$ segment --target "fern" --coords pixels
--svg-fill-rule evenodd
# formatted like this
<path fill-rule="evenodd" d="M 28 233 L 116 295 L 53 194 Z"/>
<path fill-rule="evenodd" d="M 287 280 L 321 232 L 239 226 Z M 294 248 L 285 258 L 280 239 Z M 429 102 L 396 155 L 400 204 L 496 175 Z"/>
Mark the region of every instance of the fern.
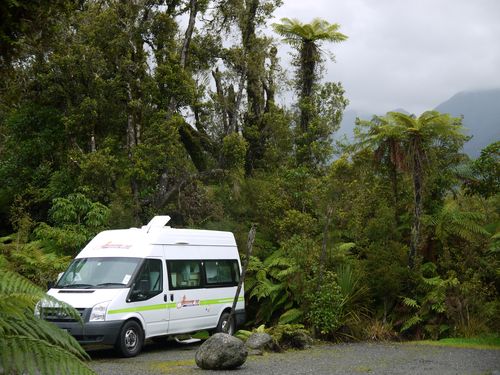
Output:
<path fill-rule="evenodd" d="M 422 322 L 422 318 L 420 316 L 416 315 L 414 315 L 405 322 L 401 329 L 401 332 L 408 330 L 421 322 Z"/>
<path fill-rule="evenodd" d="M 48 343 L 44 340 L 39 339 L 29 336 L 2 336 L 0 339 L 0 345 L 3 349 L 0 353 L 0 363 L 5 373 L 14 373 L 16 372 L 34 374 L 70 374 L 81 375 L 94 374 L 94 372 L 77 356 L 68 352 L 60 347 Z"/>
<path fill-rule="evenodd" d="M 304 315 L 304 313 L 302 310 L 295 308 L 288 310 L 280 316 L 279 320 L 279 324 L 287 324 L 294 323 L 301 320 Z"/>
<path fill-rule="evenodd" d="M 404 297 L 403 300 L 403 304 L 410 307 L 417 309 L 420 307 L 417 301 L 413 299 L 406 297 Z"/>
<path fill-rule="evenodd" d="M 93 374 L 92 370 L 83 362 L 89 357 L 73 337 L 53 324 L 35 317 L 33 307 L 38 300 L 42 305 L 58 308 L 73 318 L 80 319 L 79 314 L 71 307 L 58 301 L 52 297 L 46 296 L 44 292 L 19 275 L 7 270 L 3 269 L 0 272 L 0 348 L 0 367 L 6 373 L 51 374 L 67 373 L 76 374 Z"/>

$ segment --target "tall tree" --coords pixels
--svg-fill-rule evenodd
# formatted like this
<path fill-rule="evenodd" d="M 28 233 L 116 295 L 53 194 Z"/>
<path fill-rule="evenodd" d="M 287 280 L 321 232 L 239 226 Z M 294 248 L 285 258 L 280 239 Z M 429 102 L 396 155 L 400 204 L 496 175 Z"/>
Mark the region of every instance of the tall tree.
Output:
<path fill-rule="evenodd" d="M 423 212 L 423 197 L 425 178 L 431 168 L 435 166 L 437 162 L 433 157 L 433 148 L 448 143 L 457 143 L 460 147 L 466 139 L 459 118 L 454 118 L 447 114 L 442 114 L 436 111 L 427 111 L 418 117 L 398 112 L 389 112 L 385 117 L 377 118 L 370 123 L 363 123 L 367 128 L 367 132 L 358 131 L 358 135 L 365 144 L 375 148 L 375 154 L 388 150 L 391 162 L 397 168 L 408 172 L 412 178 L 413 186 L 413 221 L 411 231 L 410 247 L 408 257 L 408 265 L 412 270 L 415 265 L 415 259 L 421 238 L 421 219 Z"/>
<path fill-rule="evenodd" d="M 410 269 L 414 268 L 415 262 L 415 258 L 419 244 L 421 235 L 421 218 L 423 211 L 423 186 L 426 173 L 430 165 L 430 150 L 432 146 L 440 143 L 451 142 L 463 143 L 466 139 L 461 124 L 461 119 L 452 117 L 448 114 L 442 114 L 436 111 L 427 111 L 417 118 L 413 116 L 398 112 L 392 112 L 388 114 L 390 120 L 403 131 L 403 147 L 405 151 L 407 165 L 412 177 L 414 198 L 414 211 L 408 262 Z"/>
<path fill-rule="evenodd" d="M 318 18 L 314 19 L 310 24 L 305 24 L 296 19 L 282 18 L 280 24 L 273 24 L 275 30 L 279 35 L 283 36 L 285 41 L 298 50 L 298 55 L 294 62 L 297 67 L 295 82 L 296 88 L 299 98 L 300 119 L 299 123 L 302 136 L 307 134 L 312 120 L 315 114 L 314 89 L 320 78 L 319 66 L 322 60 L 320 47 L 322 42 L 332 42 L 337 43 L 346 40 L 347 36 L 339 32 L 340 24 L 331 24 L 324 20 Z M 311 140 L 306 137 L 299 137 L 299 141 L 307 143 L 298 147 L 305 146 L 307 150 L 310 146 Z M 308 159 L 310 153 L 306 152 L 302 158 Z M 301 162 L 308 160 L 298 160 Z"/>

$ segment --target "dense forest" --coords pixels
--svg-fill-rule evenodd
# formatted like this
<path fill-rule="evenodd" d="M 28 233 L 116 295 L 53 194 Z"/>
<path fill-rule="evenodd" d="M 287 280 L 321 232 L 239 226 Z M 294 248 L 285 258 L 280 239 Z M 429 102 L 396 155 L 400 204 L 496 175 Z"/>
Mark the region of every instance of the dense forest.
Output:
<path fill-rule="evenodd" d="M 248 229 L 255 223 L 257 233 L 245 283 L 248 325 L 302 324 L 320 338 L 346 340 L 472 336 L 499 332 L 500 142 L 493 142 L 473 161 L 461 151 L 466 141 L 460 119 L 433 111 L 412 115 L 395 112 L 357 123 L 353 143 L 332 141 L 348 102 L 341 82 L 324 82 L 325 59 L 332 58 L 337 43 L 350 43 L 335 20 L 270 20 L 281 0 L 59 0 L 31 2 L 8 1 L 1 6 L 0 58 L 0 267 L 12 277 L 0 279 L 4 283 L 21 275 L 44 289 L 94 235 L 103 229 L 145 225 L 154 215 L 170 214 L 172 226 L 233 231 L 244 257 Z M 9 302 L 2 298 L 0 336 L 10 335 L 6 322 Z M 293 50 L 292 67 L 284 66 L 277 52 L 287 44 Z M 294 93 L 288 105 L 279 105 L 279 96 Z M 8 294 L 8 288 L 1 286 L 0 294 Z"/>

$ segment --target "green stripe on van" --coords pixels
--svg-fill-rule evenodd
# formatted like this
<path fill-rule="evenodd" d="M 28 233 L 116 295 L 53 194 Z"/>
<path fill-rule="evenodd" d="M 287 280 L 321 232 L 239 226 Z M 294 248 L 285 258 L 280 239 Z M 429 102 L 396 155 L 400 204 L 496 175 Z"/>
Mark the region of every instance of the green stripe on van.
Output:
<path fill-rule="evenodd" d="M 144 306 L 140 306 L 121 309 L 112 310 L 108 311 L 108 314 L 116 314 L 132 312 L 149 311 L 153 310 L 170 309 L 177 307 L 177 303 L 162 303 L 164 304 L 159 304 Z M 232 303 L 235 298 L 220 298 L 222 299 L 202 300 L 200 301 L 200 305 L 204 306 L 205 305 L 212 305 L 219 304 Z M 237 302 L 244 302 L 244 297 L 239 297 Z"/>
<path fill-rule="evenodd" d="M 176 307 L 176 303 L 162 303 L 164 304 L 160 304 L 145 306 L 140 306 L 121 309 L 113 310 L 108 311 L 108 314 L 115 314 L 131 312 L 147 311 L 154 310 L 159 310 L 164 309 L 175 308 Z"/>
<path fill-rule="evenodd" d="M 235 298 L 220 298 L 222 299 L 203 300 L 200 301 L 200 305 L 210 305 L 217 304 L 232 303 L 234 299 Z M 243 297 L 239 297 L 238 302 L 243 302 L 244 300 L 244 298 Z"/>

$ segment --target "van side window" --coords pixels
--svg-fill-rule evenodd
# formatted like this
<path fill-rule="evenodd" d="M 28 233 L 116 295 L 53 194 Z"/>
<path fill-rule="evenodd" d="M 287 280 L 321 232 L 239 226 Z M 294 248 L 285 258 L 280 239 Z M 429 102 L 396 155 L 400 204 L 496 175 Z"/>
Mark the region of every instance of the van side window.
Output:
<path fill-rule="evenodd" d="M 236 260 L 208 260 L 204 262 L 206 275 L 206 282 L 207 286 L 215 285 L 234 286 L 238 284 L 240 275 L 238 263 Z"/>
<path fill-rule="evenodd" d="M 201 262 L 197 260 L 172 260 L 167 262 L 168 269 L 170 280 L 170 289 L 174 290 L 177 289 L 184 289 L 197 288 L 201 287 Z"/>
<path fill-rule="evenodd" d="M 136 277 L 127 302 L 141 301 L 149 299 L 159 294 L 163 291 L 162 268 L 162 261 L 155 259 L 146 259 Z"/>

